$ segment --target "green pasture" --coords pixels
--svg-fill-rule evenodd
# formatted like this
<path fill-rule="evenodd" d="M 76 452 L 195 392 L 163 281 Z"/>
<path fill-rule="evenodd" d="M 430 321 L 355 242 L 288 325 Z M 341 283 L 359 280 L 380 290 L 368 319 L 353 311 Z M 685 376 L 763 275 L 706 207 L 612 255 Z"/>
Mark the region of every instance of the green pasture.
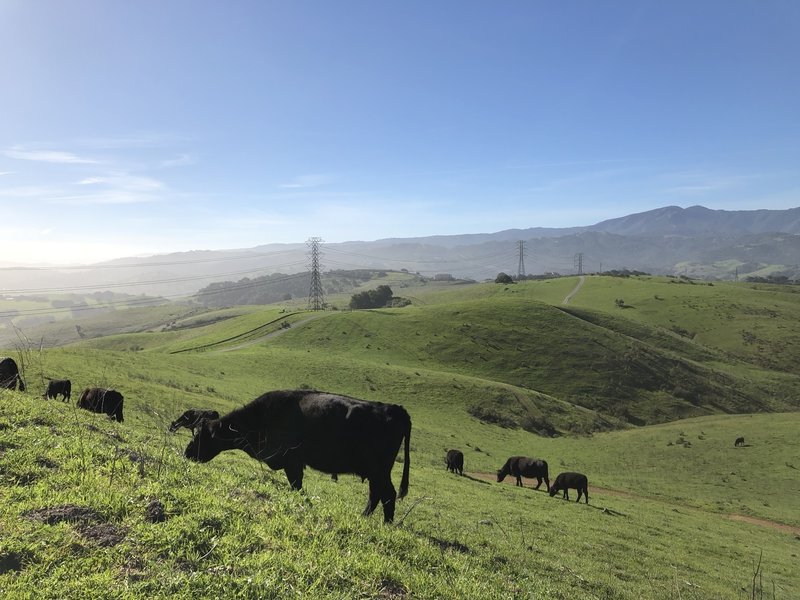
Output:
<path fill-rule="evenodd" d="M 441 418 L 431 424 L 418 399 L 407 402 L 413 419 L 411 494 L 399 503 L 395 526 L 384 526 L 379 517 L 359 517 L 367 485 L 344 474 L 336 484 L 323 474 L 308 472 L 303 493 L 290 492 L 281 472 L 273 472 L 241 453 L 226 453 L 205 466 L 187 462 L 181 455 L 188 433 L 166 434 L 162 412 L 175 411 L 189 393 L 164 391 L 153 408 L 141 402 L 134 384 L 126 399 L 126 422 L 119 424 L 68 405 L 10 392 L 3 394 L 0 415 L 0 515 L 0 593 L 9 598 L 117 597 L 370 598 L 412 597 L 427 598 L 741 598 L 763 589 L 779 598 L 793 598 L 800 589 L 796 571 L 797 535 L 771 527 L 732 520 L 728 514 L 685 504 L 678 497 L 654 495 L 640 485 L 614 492 L 592 489 L 590 505 L 567 502 L 533 490 L 484 480 L 471 472 L 477 454 L 494 466 L 521 446 L 555 454 L 558 448 L 530 434 L 516 434 L 478 423 L 469 434 L 454 422 L 450 439 L 443 438 Z M 593 482 L 614 483 L 612 461 L 624 454 L 633 434 L 659 430 L 653 437 L 661 443 L 673 434 L 657 427 L 582 438 L 563 459 L 569 466 L 601 464 L 600 455 L 610 457 L 601 475 L 588 470 Z M 488 440 L 484 450 L 467 449 L 467 477 L 445 473 L 438 445 L 459 440 L 462 434 Z M 757 477 L 773 498 L 792 491 L 772 468 Z M 691 423 L 710 435 L 741 429 L 723 422 L 734 417 L 712 417 Z M 637 459 L 640 467 L 670 475 L 672 458 L 653 454 Z M 786 416 L 770 415 L 748 424 L 756 439 Z M 756 563 L 761 556 L 761 587 L 751 587 Z M 717 472 L 700 461 L 697 479 Z M 758 445 L 735 450 L 743 462 Z M 151 522 L 155 515 L 160 504 L 164 520 Z M 550 458 L 553 473 L 560 458 Z"/>
<path fill-rule="evenodd" d="M 292 305 L 207 310 L 180 304 L 116 312 L 83 321 L 85 339 L 55 349 L 28 334 L 5 352 L 23 366 L 28 392 L 0 391 L 0 596 L 11 598 L 111 597 L 116 598 L 679 598 L 792 598 L 800 596 L 797 556 L 800 549 L 800 453 L 797 378 L 790 361 L 797 354 L 796 295 L 791 289 L 735 284 L 669 283 L 669 279 L 587 277 L 579 293 L 566 306 L 561 303 L 579 278 L 497 284 L 420 285 L 398 278 L 396 294 L 413 300 L 403 309 L 310 313 Z M 314 388 L 403 405 L 412 416 L 411 489 L 392 526 L 359 516 L 368 489 L 357 478 L 308 472 L 303 493 L 291 493 L 283 475 L 233 451 L 203 466 L 182 458 L 189 432 L 167 433 L 168 424 L 189 407 L 231 411 L 270 389 Z M 580 471 L 590 476 L 590 505 L 569 503 L 534 490 L 494 481 L 494 472 L 513 454 L 547 459 L 552 480 L 559 471 Z M 75 397 L 87 386 L 115 387 L 125 395 L 125 421 L 121 425 L 74 407 Z M 42 400 L 48 377 L 72 379 L 73 403 Z M 464 450 L 467 477 L 446 473 L 443 458 L 449 447 Z M 760 350 L 736 341 L 744 326 L 775 338 Z M 147 521 L 157 500 L 164 507 L 164 522 Z M 738 436 L 745 436 L 745 447 L 733 447 Z"/>

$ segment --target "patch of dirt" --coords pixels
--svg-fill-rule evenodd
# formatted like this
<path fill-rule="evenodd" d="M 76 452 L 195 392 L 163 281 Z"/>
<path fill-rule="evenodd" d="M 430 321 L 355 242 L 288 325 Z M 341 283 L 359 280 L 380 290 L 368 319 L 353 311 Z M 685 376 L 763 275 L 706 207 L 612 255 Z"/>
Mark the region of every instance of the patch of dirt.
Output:
<path fill-rule="evenodd" d="M 744 522 L 770 528 L 784 532 L 791 533 L 797 536 L 800 536 L 800 527 L 793 526 L 776 522 L 774 521 L 738 514 L 729 514 L 728 518 L 735 521 Z"/>
<path fill-rule="evenodd" d="M 24 556 L 16 552 L 11 552 L 9 553 L 4 553 L 0 554 L 0 575 L 10 572 L 20 572 L 23 567 Z"/>
<path fill-rule="evenodd" d="M 166 520 L 165 508 L 162 502 L 154 497 L 145 509 L 145 521 L 152 523 L 160 523 Z"/>
<path fill-rule="evenodd" d="M 380 583 L 378 593 L 375 598 L 382 600 L 395 600 L 408 597 L 409 594 L 402 584 L 390 578 L 384 578 Z"/>
<path fill-rule="evenodd" d="M 112 547 L 124 540 L 127 533 L 127 529 L 112 523 L 101 523 L 80 528 L 79 531 L 83 537 L 102 547 Z"/>
<path fill-rule="evenodd" d="M 443 552 L 447 550 L 452 550 L 466 554 L 472 553 L 468 546 L 456 541 L 444 540 L 432 536 L 429 538 L 432 543 L 440 548 Z"/>
<path fill-rule="evenodd" d="M 29 511 L 23 515 L 26 518 L 52 525 L 62 522 L 87 524 L 106 520 L 97 512 L 92 508 L 73 505 L 61 505 L 63 506 L 48 507 Z"/>
<path fill-rule="evenodd" d="M 49 469 L 56 469 L 60 466 L 57 463 L 46 457 L 38 457 L 34 462 L 39 466 Z"/>

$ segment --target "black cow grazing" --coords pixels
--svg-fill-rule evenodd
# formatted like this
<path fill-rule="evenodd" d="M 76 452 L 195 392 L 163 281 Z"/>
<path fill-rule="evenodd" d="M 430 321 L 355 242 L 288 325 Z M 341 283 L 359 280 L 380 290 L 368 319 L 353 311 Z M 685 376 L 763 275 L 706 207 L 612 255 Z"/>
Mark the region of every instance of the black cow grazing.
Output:
<path fill-rule="evenodd" d="M 735 447 L 745 446 L 745 441 L 744 437 L 737 437 L 735 441 Z"/>
<path fill-rule="evenodd" d="M 352 473 L 369 480 L 369 497 L 363 515 L 370 515 L 381 502 L 386 523 L 393 520 L 397 495 L 391 480 L 391 471 L 401 445 L 405 441 L 403 472 L 399 492 L 400 499 L 407 494 L 409 483 L 411 419 L 405 409 L 398 405 L 367 401 L 330 393 L 308 390 L 285 390 L 268 392 L 217 420 L 203 421 L 185 451 L 185 456 L 193 461 L 208 462 L 223 450 L 240 449 L 275 470 L 283 469 L 292 489 L 302 489 L 303 471 L 306 466 L 330 474 Z"/>
<path fill-rule="evenodd" d="M 502 468 L 497 471 L 497 481 L 500 482 L 508 475 L 512 475 L 516 477 L 516 485 L 523 488 L 522 477 L 532 478 L 536 478 L 538 482 L 534 489 L 539 489 L 544 478 L 548 492 L 550 488 L 547 462 L 540 459 L 531 458 L 520 456 L 516 456 L 508 459 Z"/>
<path fill-rule="evenodd" d="M 12 357 L 4 357 L 0 359 L 0 388 L 9 389 L 19 389 L 19 391 L 25 391 L 25 384 L 19 373 L 19 370 L 17 364 Z"/>
<path fill-rule="evenodd" d="M 67 402 L 71 396 L 71 381 L 67 379 L 65 380 L 57 380 L 53 379 L 48 382 L 47 388 L 45 392 L 44 397 L 48 399 L 56 399 L 58 395 L 62 395 L 62 401 Z"/>
<path fill-rule="evenodd" d="M 464 454 L 459 450 L 451 449 L 447 451 L 445 462 L 447 470 L 453 473 L 458 473 L 459 475 L 463 475 Z"/>
<path fill-rule="evenodd" d="M 174 432 L 183 427 L 191 430 L 193 435 L 203 419 L 212 420 L 219 419 L 220 415 L 218 411 L 214 410 L 190 409 L 184 412 L 179 418 L 172 422 L 169 428 L 169 432 Z"/>
<path fill-rule="evenodd" d="M 558 491 L 563 491 L 563 499 L 569 500 L 568 488 L 578 489 L 578 497 L 576 502 L 579 502 L 582 494 L 585 499 L 585 503 L 588 504 L 588 479 L 586 475 L 574 472 L 563 472 L 558 475 L 549 491 L 551 497 L 555 495 Z"/>
<path fill-rule="evenodd" d="M 77 402 L 78 407 L 98 413 L 105 413 L 110 417 L 114 417 L 119 422 L 123 422 L 123 396 L 119 391 L 105 388 L 85 388 L 81 394 Z"/>

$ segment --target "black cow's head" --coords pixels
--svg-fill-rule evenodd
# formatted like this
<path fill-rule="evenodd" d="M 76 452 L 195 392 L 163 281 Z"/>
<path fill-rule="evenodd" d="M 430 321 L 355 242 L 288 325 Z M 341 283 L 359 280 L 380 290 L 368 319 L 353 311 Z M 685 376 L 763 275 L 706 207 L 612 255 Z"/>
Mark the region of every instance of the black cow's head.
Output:
<path fill-rule="evenodd" d="M 224 424 L 219 420 L 202 419 L 195 427 L 193 439 L 189 443 L 185 450 L 185 455 L 188 459 L 199 462 L 207 462 L 211 460 L 222 451 L 240 447 L 243 439 L 242 435 L 232 424 Z"/>
<path fill-rule="evenodd" d="M 497 482 L 502 482 L 505 477 L 507 473 L 505 469 L 501 469 L 497 471 Z"/>

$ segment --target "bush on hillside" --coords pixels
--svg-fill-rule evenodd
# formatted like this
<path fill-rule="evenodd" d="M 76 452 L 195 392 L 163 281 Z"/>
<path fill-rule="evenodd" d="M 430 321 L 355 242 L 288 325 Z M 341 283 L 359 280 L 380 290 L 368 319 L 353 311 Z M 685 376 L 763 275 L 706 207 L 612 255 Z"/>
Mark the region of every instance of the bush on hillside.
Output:
<path fill-rule="evenodd" d="M 349 305 L 351 309 L 358 309 L 381 308 L 390 305 L 393 295 L 391 288 L 387 285 L 381 285 L 374 289 L 357 293 L 352 296 Z"/>

